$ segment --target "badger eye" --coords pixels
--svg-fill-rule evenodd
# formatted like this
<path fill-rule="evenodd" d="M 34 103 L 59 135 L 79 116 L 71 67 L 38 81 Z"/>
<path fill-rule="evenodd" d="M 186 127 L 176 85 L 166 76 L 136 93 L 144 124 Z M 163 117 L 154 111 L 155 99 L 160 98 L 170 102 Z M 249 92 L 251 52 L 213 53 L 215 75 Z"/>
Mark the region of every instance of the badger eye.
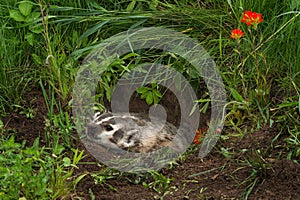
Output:
<path fill-rule="evenodd" d="M 112 131 L 113 129 L 113 127 L 111 125 L 107 124 L 108 125 L 104 125 L 104 129 L 107 131 Z"/>

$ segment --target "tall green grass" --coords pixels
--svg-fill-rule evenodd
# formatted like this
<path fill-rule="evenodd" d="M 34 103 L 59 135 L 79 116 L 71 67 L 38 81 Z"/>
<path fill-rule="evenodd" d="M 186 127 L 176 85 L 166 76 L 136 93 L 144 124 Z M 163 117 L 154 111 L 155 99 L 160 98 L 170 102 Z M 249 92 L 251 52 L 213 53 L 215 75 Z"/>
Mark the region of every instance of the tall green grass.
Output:
<path fill-rule="evenodd" d="M 1 39 L 0 44 L 0 56 L 1 60 L 0 65 L 0 110 L 3 114 L 15 108 L 14 106 L 17 105 L 22 104 L 22 95 L 24 94 L 25 90 L 29 83 L 36 74 L 30 67 L 30 60 L 27 49 L 28 45 L 24 42 L 24 38 L 22 37 L 24 33 L 22 29 L 18 29 L 14 28 L 10 21 L 8 17 L 8 9 L 10 8 L 11 2 L 7 2 L 3 5 L 3 1 L 0 5 L 0 35 Z"/>
<path fill-rule="evenodd" d="M 239 94 L 243 92 L 236 86 L 241 84 L 241 77 L 232 72 L 234 65 L 238 65 L 238 54 L 234 53 L 235 43 L 229 39 L 230 31 L 240 25 L 239 21 L 244 10 L 252 10 L 263 14 L 264 21 L 259 27 L 262 42 L 260 50 L 264 57 L 258 62 L 266 76 L 268 87 L 274 88 L 278 94 L 284 92 L 288 95 L 295 94 L 294 88 L 290 81 L 293 81 L 299 88 L 299 48 L 296 44 L 299 40 L 299 20 L 298 13 L 299 5 L 296 1 L 286 2 L 273 0 L 269 1 L 265 0 L 261 1 L 231 0 L 223 1 L 214 0 L 200 1 L 154 1 L 150 2 L 140 1 L 110 1 L 100 2 L 91 0 L 87 1 L 53 1 L 47 6 L 45 1 L 31 1 L 34 3 L 33 10 L 37 12 L 44 9 L 44 20 L 41 18 L 30 23 L 17 22 L 9 18 L 8 10 L 17 9 L 20 1 L 7 1 L 1 0 L 1 18 L 2 26 L 0 32 L 2 38 L 1 43 L 1 56 L 3 60 L 0 71 L 2 92 L 0 108 L 3 110 L 13 104 L 21 104 L 21 94 L 29 80 L 34 78 L 38 73 L 41 80 L 52 86 L 62 101 L 66 104 L 70 99 L 74 77 L 79 66 L 80 61 L 93 47 L 112 35 L 131 28 L 153 26 L 162 26 L 182 31 L 200 42 L 217 62 L 228 88 L 235 88 Z M 245 65 L 244 77 L 247 82 L 248 92 L 256 87 L 253 78 L 255 68 L 252 64 L 253 60 L 249 60 Z M 34 34 L 34 43 L 30 45 L 25 37 L 30 31 L 33 25 L 44 27 L 47 35 L 42 31 Z M 48 57 L 49 67 L 45 64 Z M 249 92 L 248 97 L 253 98 Z"/>
<path fill-rule="evenodd" d="M 288 77 L 291 77 L 295 81 L 297 77 L 299 78 L 300 65 L 300 49 L 298 43 L 300 35 L 300 30 L 299 26 L 300 20 L 299 12 L 300 4 L 298 1 L 251 1 L 251 2 L 242 0 L 238 1 L 231 1 L 227 1 L 236 17 L 236 22 L 240 19 L 239 17 L 242 10 L 252 10 L 263 14 L 264 21 L 261 25 L 260 31 L 263 33 L 263 40 L 268 40 L 262 46 L 262 50 L 265 56 L 266 61 L 271 70 L 271 74 L 268 78 L 272 81 L 274 81 L 280 86 L 275 88 L 280 92 L 284 92 L 293 90 L 292 84 L 286 85 L 287 84 L 284 80 Z M 296 81 L 298 85 L 300 81 Z"/>
<path fill-rule="evenodd" d="M 74 76 L 80 64 L 80 60 L 98 44 L 113 35 L 131 28 L 155 26 L 162 26 L 180 31 L 198 40 L 208 51 L 217 62 L 228 88 L 234 88 L 239 94 L 244 93 L 239 86 L 241 82 L 241 76 L 237 76 L 233 68 L 238 64 L 239 56 L 233 50 L 237 45 L 229 38 L 231 30 L 240 25 L 241 14 L 246 10 L 252 10 L 263 14 L 264 21 L 259 27 L 262 42 L 260 50 L 264 58 L 257 61 L 266 77 L 268 86 L 278 94 L 284 92 L 288 95 L 296 94 L 290 81 L 293 81 L 299 88 L 299 48 L 296 44 L 299 40 L 299 17 L 297 17 L 299 6 L 298 2 L 269 1 L 265 0 L 261 1 L 231 0 L 223 1 L 214 0 L 200 1 L 153 1 L 149 2 L 141 1 L 110 1 L 100 2 L 91 0 L 87 1 L 53 1 L 47 6 L 45 1 L 31 1 L 34 3 L 33 10 L 37 12 L 44 9 L 44 20 L 39 19 L 29 23 L 16 22 L 9 17 L 8 9 L 18 9 L 19 1 L 7 1 L 1 0 L 1 15 L 2 25 L 0 33 L 2 38 L 1 43 L 1 55 L 4 59 L 0 70 L 2 91 L 0 108 L 3 110 L 13 104 L 21 104 L 21 93 L 16 91 L 25 91 L 26 83 L 38 74 L 41 80 L 46 84 L 50 84 L 55 90 L 61 101 L 65 104 L 70 100 Z M 257 86 L 253 78 L 256 68 L 252 65 L 253 60 L 249 59 L 244 66 L 244 77 L 247 83 L 248 91 L 254 90 Z M 25 38 L 33 25 L 44 27 L 47 35 L 42 31 L 38 33 L 33 33 L 35 39 L 33 44 L 29 45 Z M 269 101 L 263 105 L 251 105 L 255 111 L 264 110 L 259 106 L 266 106 L 273 102 Z M 253 94 L 247 93 L 245 97 L 254 98 Z M 47 57 L 49 66 L 45 64 Z M 19 70 L 23 73 L 13 73 Z M 233 95 L 229 98 L 235 99 Z M 247 44 L 245 40 L 245 49 Z"/>

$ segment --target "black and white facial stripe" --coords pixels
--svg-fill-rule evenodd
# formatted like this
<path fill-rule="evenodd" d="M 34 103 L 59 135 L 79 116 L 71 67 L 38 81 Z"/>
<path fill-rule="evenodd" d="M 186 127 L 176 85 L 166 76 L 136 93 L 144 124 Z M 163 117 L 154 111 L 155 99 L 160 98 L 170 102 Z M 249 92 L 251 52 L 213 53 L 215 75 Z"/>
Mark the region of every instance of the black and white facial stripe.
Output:
<path fill-rule="evenodd" d="M 141 117 L 140 115 L 136 114 L 128 115 L 130 114 L 117 114 L 113 115 L 112 113 L 95 113 L 93 119 L 87 126 L 86 132 L 88 139 L 93 141 L 108 148 L 115 149 L 122 149 L 127 151 L 138 152 L 149 152 L 168 145 L 174 137 L 176 133 L 176 128 L 172 124 L 168 123 L 161 125 L 158 120 L 154 123 Z M 163 127 L 160 129 L 157 127 Z"/>

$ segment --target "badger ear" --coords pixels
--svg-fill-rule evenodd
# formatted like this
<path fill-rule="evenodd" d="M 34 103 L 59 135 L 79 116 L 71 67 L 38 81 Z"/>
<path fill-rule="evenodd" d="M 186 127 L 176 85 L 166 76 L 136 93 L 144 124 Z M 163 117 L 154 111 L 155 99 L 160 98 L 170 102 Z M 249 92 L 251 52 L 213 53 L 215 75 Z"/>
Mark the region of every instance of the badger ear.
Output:
<path fill-rule="evenodd" d="M 92 122 L 93 120 L 94 122 L 100 118 L 102 114 L 100 113 L 102 112 L 96 112 L 92 118 Z"/>
<path fill-rule="evenodd" d="M 97 112 L 93 115 L 96 117 L 101 115 L 103 113 L 99 112 Z"/>

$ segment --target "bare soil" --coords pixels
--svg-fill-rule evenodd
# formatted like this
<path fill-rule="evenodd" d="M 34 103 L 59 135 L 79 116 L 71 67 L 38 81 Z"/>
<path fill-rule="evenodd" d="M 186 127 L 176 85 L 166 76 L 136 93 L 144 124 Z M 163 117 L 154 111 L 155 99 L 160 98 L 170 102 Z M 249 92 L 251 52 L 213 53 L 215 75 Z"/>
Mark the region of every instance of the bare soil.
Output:
<path fill-rule="evenodd" d="M 197 151 L 188 154 L 186 158 L 178 161 L 178 165 L 175 165 L 171 168 L 164 168 L 159 171 L 167 177 L 173 178 L 169 192 L 165 194 L 164 199 L 244 199 L 246 194 L 247 188 L 251 187 L 251 183 L 256 183 L 253 188 L 251 193 L 248 199 L 300 199 L 300 165 L 286 159 L 286 155 L 282 154 L 282 149 L 285 144 L 283 134 L 273 142 L 273 140 L 278 134 L 275 123 L 272 128 L 266 126 L 258 131 L 251 133 L 247 133 L 242 137 L 231 137 L 220 140 L 211 153 L 202 160 L 197 156 Z M 74 193 L 83 199 L 91 199 L 91 192 L 95 197 L 95 199 L 111 199 L 116 200 L 120 199 L 133 200 L 137 199 L 142 200 L 158 198 L 159 194 L 153 190 L 143 186 L 142 182 L 150 183 L 153 179 L 149 176 L 140 176 L 132 174 L 124 174 L 107 180 L 105 184 L 96 184 L 92 177 L 88 175 L 82 180 L 78 184 Z M 13 113 L 2 119 L 8 134 L 14 134 L 17 141 L 21 141 L 26 140 L 26 144 L 30 146 L 37 137 L 40 137 L 41 145 L 46 145 L 44 135 L 45 119 L 47 119 L 47 109 L 41 92 L 37 89 L 29 92 L 25 98 L 27 102 L 31 102 L 31 106 L 36 110 L 36 114 L 33 119 L 29 119 L 24 115 Z M 88 173 L 98 172 L 102 168 L 97 165 L 97 160 L 86 151 L 86 156 L 78 166 L 77 175 Z M 260 170 L 259 166 L 256 168 L 250 166 L 247 160 L 258 160 L 265 166 L 264 170 Z M 74 147 L 83 150 L 86 149 L 79 140 L 74 139 L 73 143 Z M 140 109 L 143 103 L 138 101 L 132 109 Z M 257 170 L 257 175 L 252 180 L 250 175 L 255 172 L 254 169 Z M 200 127 L 204 125 L 204 121 L 210 116 L 202 117 L 202 123 Z M 224 129 L 222 134 L 227 135 L 229 130 Z M 254 150 L 260 150 L 261 154 L 257 155 Z M 164 103 L 170 104 L 171 97 Z M 172 117 L 168 120 L 177 120 L 171 115 L 167 115 Z M 170 110 L 174 109 L 171 105 Z"/>

